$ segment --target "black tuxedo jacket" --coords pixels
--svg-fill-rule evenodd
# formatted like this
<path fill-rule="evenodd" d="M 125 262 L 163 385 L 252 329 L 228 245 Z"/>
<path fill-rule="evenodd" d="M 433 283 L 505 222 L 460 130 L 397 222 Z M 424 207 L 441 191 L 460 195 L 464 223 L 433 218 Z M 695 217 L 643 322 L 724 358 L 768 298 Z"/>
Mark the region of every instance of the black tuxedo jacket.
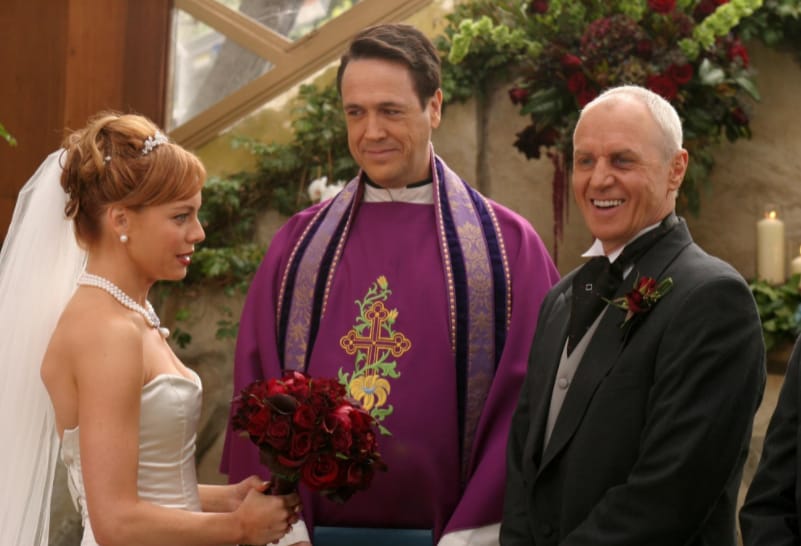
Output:
<path fill-rule="evenodd" d="M 801 457 L 801 429 L 799 425 L 799 406 L 801 402 L 801 337 L 797 342 L 790 359 L 776 408 L 769 424 L 760 462 L 747 494 L 745 502 L 740 512 L 740 522 L 745 546 L 801 546 Z"/>
<path fill-rule="evenodd" d="M 571 383 L 548 444 L 543 453 L 543 438 L 553 385 L 567 333 L 573 272 L 555 286 L 542 304 L 525 381 L 511 426 L 507 455 L 507 485 L 501 533 L 501 545 L 639 546 L 736 545 L 735 506 L 742 468 L 747 453 L 753 416 L 761 399 L 765 380 L 764 347 L 758 311 L 747 284 L 731 266 L 703 252 L 693 241 L 682 220 L 639 259 L 615 296 L 621 296 L 632 289 L 635 277 L 672 278 L 674 286 L 645 314 L 636 315 L 626 328 L 620 328 L 626 312 L 610 305 L 591 340 Z"/>

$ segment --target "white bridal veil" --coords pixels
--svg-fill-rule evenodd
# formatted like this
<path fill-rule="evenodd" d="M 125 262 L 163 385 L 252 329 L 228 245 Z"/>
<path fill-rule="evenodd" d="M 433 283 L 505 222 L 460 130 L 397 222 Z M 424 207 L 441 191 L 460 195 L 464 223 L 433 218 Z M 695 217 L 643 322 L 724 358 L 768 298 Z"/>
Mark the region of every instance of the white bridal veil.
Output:
<path fill-rule="evenodd" d="M 53 410 L 40 376 L 40 364 L 59 316 L 76 287 L 76 280 L 84 266 L 85 255 L 76 242 L 71 221 L 65 218 L 64 211 L 67 197 L 60 184 L 62 150 L 50 154 L 20 192 L 9 231 L 0 253 L 0 544 L 47 546 L 51 491 L 58 449 Z"/>

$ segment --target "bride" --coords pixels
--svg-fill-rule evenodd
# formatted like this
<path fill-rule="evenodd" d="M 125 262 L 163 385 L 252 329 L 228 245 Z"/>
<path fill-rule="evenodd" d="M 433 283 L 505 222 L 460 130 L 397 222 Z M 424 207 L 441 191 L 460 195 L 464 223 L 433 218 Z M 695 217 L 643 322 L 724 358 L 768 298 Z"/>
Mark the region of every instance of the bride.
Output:
<path fill-rule="evenodd" d="M 255 476 L 229 486 L 198 485 L 194 461 L 196 432 L 201 408 L 202 389 L 199 376 L 179 361 L 166 341 L 168 333 L 147 300 L 148 289 L 158 280 L 181 280 L 186 274 L 195 246 L 205 238 L 198 217 L 205 171 L 198 158 L 166 139 L 154 124 L 140 116 L 103 113 L 66 139 L 64 149 L 50 155 L 21 192 L 0 262 L 0 437 L 12 443 L 0 454 L 0 544 L 47 544 L 49 500 L 59 436 L 71 494 L 85 524 L 82 545 L 157 544 L 215 545 L 237 543 L 262 544 L 280 539 L 297 518 L 298 496 L 264 496 L 266 484 Z"/>

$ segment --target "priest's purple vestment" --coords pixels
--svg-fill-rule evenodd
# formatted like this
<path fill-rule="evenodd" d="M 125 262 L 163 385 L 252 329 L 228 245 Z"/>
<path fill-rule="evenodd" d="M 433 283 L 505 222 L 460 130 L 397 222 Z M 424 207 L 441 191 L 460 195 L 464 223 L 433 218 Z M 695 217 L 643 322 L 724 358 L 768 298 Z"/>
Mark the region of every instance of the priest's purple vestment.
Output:
<path fill-rule="evenodd" d="M 353 206 L 333 222 L 328 250 L 318 252 L 322 279 L 303 280 L 301 253 L 314 253 L 314 233 L 344 194 L 296 214 L 278 231 L 250 288 L 240 322 L 234 374 L 234 394 L 255 380 L 281 376 L 283 369 L 303 369 L 313 377 L 337 377 L 379 422 L 378 445 L 389 471 L 376 473 L 371 486 L 340 505 L 302 490 L 304 520 L 311 530 L 312 525 L 433 529 L 435 541 L 445 533 L 500 523 L 505 475 L 505 450 L 510 422 L 524 375 L 541 301 L 559 276 L 540 238 L 524 218 L 472 191 L 438 158 L 432 165 L 435 203 L 364 202 L 361 175 L 349 184 Z M 266 475 L 255 446 L 228 429 L 221 468 L 234 482 L 254 473 Z M 455 228 L 461 210 L 451 202 L 452 213 L 441 207 L 436 196 L 446 193 L 444 182 L 459 187 L 480 212 L 475 223 Z M 464 360 L 479 359 L 473 345 L 488 332 L 496 332 L 489 345 L 491 367 L 465 370 Z M 495 314 L 460 300 L 494 301 Z M 292 296 L 310 301 L 304 315 L 295 311 Z M 290 346 L 298 336 L 305 337 L 299 356 L 291 354 Z M 460 323 L 468 333 L 455 335 Z"/>

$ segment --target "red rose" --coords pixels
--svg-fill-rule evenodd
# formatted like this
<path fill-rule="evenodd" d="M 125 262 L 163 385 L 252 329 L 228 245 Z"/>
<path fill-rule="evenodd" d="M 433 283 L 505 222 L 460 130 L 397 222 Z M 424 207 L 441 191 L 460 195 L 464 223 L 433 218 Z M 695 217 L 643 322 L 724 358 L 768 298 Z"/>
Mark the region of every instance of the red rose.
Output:
<path fill-rule="evenodd" d="M 269 444 L 277 449 L 284 449 L 288 446 L 291 429 L 289 420 L 286 416 L 278 415 L 273 415 L 273 420 L 268 424 L 264 436 L 264 440 Z"/>
<path fill-rule="evenodd" d="M 368 431 L 374 423 L 374 420 L 367 411 L 361 408 L 356 408 L 348 414 L 353 428 L 359 431 Z"/>
<path fill-rule="evenodd" d="M 345 454 L 350 450 L 352 443 L 352 435 L 340 425 L 333 430 L 331 439 L 333 448 L 337 453 Z"/>
<path fill-rule="evenodd" d="M 733 61 L 737 58 L 740 58 L 745 69 L 749 66 L 749 58 L 748 53 L 745 47 L 739 40 L 735 40 L 730 47 L 728 51 L 728 55 L 729 59 Z"/>
<path fill-rule="evenodd" d="M 302 429 L 307 430 L 311 429 L 315 424 L 317 417 L 317 413 L 314 408 L 307 404 L 301 404 L 296 410 L 293 417 L 293 423 Z"/>
<path fill-rule="evenodd" d="M 648 295 L 653 292 L 656 288 L 656 280 L 650 277 L 642 277 L 637 281 L 636 291 L 644 295 Z"/>
<path fill-rule="evenodd" d="M 666 14 L 671 12 L 675 8 L 676 0 L 648 0 L 648 6 L 654 11 L 658 13 Z"/>
<path fill-rule="evenodd" d="M 291 456 L 285 456 L 280 454 L 276 456 L 276 460 L 277 464 L 284 468 L 289 469 L 297 469 L 301 467 L 306 461 L 306 457 L 294 458 Z"/>
<path fill-rule="evenodd" d="M 685 85 L 691 81 L 694 73 L 692 65 L 688 63 L 681 65 L 672 65 L 667 69 L 667 74 L 677 85 Z"/>
<path fill-rule="evenodd" d="M 693 12 L 693 16 L 698 20 L 702 20 L 711 14 L 716 10 L 718 6 L 728 3 L 729 0 L 702 0 L 695 8 Z"/>
<path fill-rule="evenodd" d="M 566 54 L 561 58 L 561 63 L 564 68 L 568 70 L 574 70 L 580 68 L 582 64 L 581 58 L 571 54 Z"/>
<path fill-rule="evenodd" d="M 288 394 L 296 398 L 302 398 L 308 395 L 309 389 L 309 378 L 300 372 L 288 372 L 283 381 L 285 385 L 287 394 Z"/>
<path fill-rule="evenodd" d="M 369 465 L 364 465 L 356 463 L 351 463 L 348 467 L 346 473 L 346 482 L 348 485 L 357 489 L 365 489 L 370 485 L 374 473 L 372 469 Z"/>
<path fill-rule="evenodd" d="M 582 72 L 576 72 L 569 77 L 567 84 L 568 89 L 573 95 L 577 95 L 581 92 L 587 88 L 587 82 L 586 78 Z"/>
<path fill-rule="evenodd" d="M 361 435 L 358 439 L 358 445 L 360 452 L 365 453 L 365 452 L 369 453 L 373 451 L 376 447 L 376 442 L 375 435 L 372 431 L 368 431 Z"/>
<path fill-rule="evenodd" d="M 321 454 L 308 460 L 306 465 L 302 468 L 302 478 L 309 487 L 316 490 L 331 488 L 337 484 L 339 475 L 339 468 L 336 458 L 329 454 Z"/>
<path fill-rule="evenodd" d="M 336 380 L 330 379 L 314 380 L 313 391 L 316 393 L 323 395 L 329 399 L 333 399 L 345 397 L 347 393 L 343 385 L 342 385 Z"/>
<path fill-rule="evenodd" d="M 352 425 L 350 414 L 355 408 L 349 404 L 342 404 L 325 417 L 324 428 L 329 432 L 334 432 L 338 427 L 342 427 L 347 432 L 351 431 Z"/>
<path fill-rule="evenodd" d="M 271 417 L 271 410 L 267 407 L 262 407 L 260 410 L 249 416 L 245 428 L 250 435 L 260 438 L 265 431 Z"/>
<path fill-rule="evenodd" d="M 543 14 L 548 11 L 549 5 L 547 0 L 533 0 L 529 5 L 529 11 L 538 14 Z"/>
<path fill-rule="evenodd" d="M 303 458 L 311 452 L 312 441 L 310 432 L 297 432 L 292 436 L 290 450 L 290 456 L 299 459 Z"/>
<path fill-rule="evenodd" d="M 625 296 L 628 307 L 629 313 L 637 313 L 641 312 L 645 310 L 645 306 L 643 304 L 643 294 L 640 292 L 635 290 L 628 293 Z"/>
<path fill-rule="evenodd" d="M 655 76 L 648 76 L 646 83 L 646 87 L 669 101 L 673 100 L 676 96 L 678 92 L 677 86 L 672 79 L 664 75 L 657 75 Z"/>
<path fill-rule="evenodd" d="M 735 107 L 731 112 L 732 119 L 736 124 L 746 126 L 744 125 L 748 125 L 749 121 L 748 115 L 739 107 Z"/>
<path fill-rule="evenodd" d="M 638 41 L 635 48 L 638 55 L 643 58 L 647 59 L 651 57 L 653 50 L 653 42 L 647 39 L 643 39 Z"/>
<path fill-rule="evenodd" d="M 598 96 L 598 91 L 592 88 L 586 88 L 579 93 L 576 98 L 579 107 L 583 107 L 593 100 Z"/>
<path fill-rule="evenodd" d="M 516 105 L 524 103 L 527 98 L 529 94 L 528 90 L 518 87 L 514 87 L 508 91 L 509 96 L 512 103 Z"/>
<path fill-rule="evenodd" d="M 330 433 L 318 430 L 313 432 L 311 440 L 313 452 L 318 452 L 326 449 L 329 443 Z"/>

